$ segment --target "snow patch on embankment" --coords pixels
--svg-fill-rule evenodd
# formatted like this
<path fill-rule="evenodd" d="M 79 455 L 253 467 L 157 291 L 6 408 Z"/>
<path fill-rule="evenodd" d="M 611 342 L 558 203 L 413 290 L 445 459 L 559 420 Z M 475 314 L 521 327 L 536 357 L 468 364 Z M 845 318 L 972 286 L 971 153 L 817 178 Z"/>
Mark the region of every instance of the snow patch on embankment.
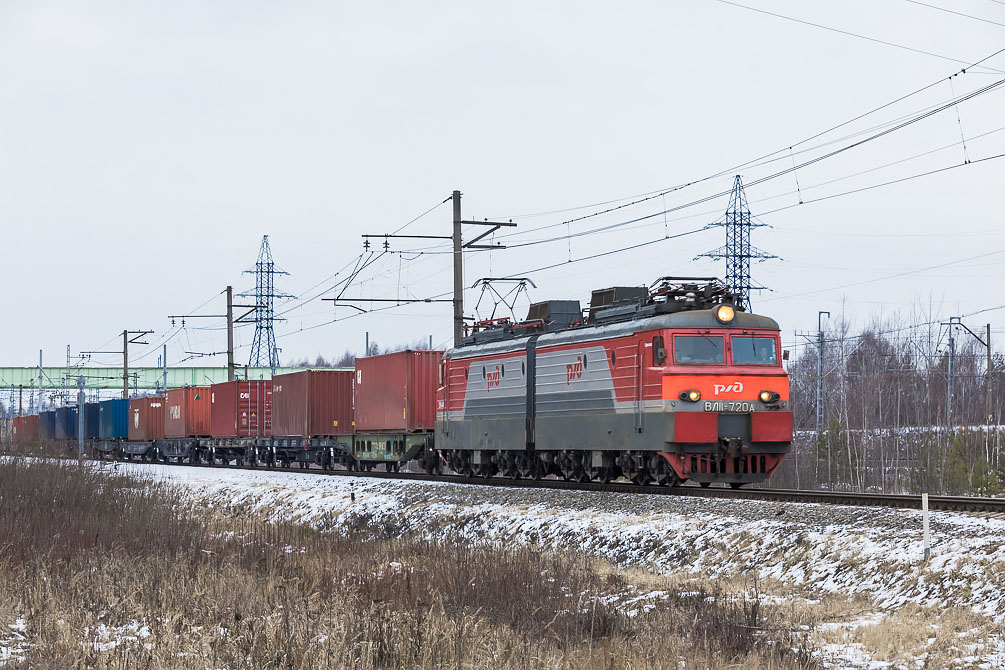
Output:
<path fill-rule="evenodd" d="M 933 549 L 930 562 L 923 561 L 921 512 L 811 504 L 491 487 L 297 473 L 138 465 L 106 466 L 127 474 L 160 480 L 179 487 L 200 504 L 246 511 L 276 521 L 295 521 L 324 529 L 373 528 L 381 532 L 418 532 L 435 539 L 498 543 L 528 543 L 548 548 L 582 550 L 620 565 L 636 565 L 663 573 L 690 573 L 715 579 L 746 575 L 777 580 L 806 594 L 834 593 L 869 597 L 879 608 L 890 609 L 912 602 L 927 607 L 965 606 L 1005 623 L 1005 521 L 947 512 L 932 512 Z"/>

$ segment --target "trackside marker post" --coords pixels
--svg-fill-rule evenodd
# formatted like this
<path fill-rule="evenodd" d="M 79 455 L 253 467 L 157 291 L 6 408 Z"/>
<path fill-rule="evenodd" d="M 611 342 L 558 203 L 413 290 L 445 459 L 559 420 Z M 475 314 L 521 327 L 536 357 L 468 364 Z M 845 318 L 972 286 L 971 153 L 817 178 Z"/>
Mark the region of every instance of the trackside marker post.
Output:
<path fill-rule="evenodd" d="M 928 493 L 922 493 L 922 500 L 923 526 L 924 550 L 924 559 L 927 563 L 930 557 L 930 530 L 929 507 Z"/>

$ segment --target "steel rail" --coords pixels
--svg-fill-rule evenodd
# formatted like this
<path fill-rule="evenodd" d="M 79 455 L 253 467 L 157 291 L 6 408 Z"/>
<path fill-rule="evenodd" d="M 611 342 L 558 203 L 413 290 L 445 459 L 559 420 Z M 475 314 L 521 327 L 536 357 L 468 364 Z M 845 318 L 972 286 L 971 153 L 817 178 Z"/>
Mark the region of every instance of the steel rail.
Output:
<path fill-rule="evenodd" d="M 468 477 L 460 475 L 432 475 L 408 472 L 375 472 L 266 466 L 193 464 L 184 463 L 176 465 L 261 471 L 316 474 L 321 475 L 442 483 L 509 488 L 542 489 L 709 498 L 752 500 L 908 509 L 922 509 L 922 495 L 842 492 L 780 489 L 745 488 L 737 489 L 719 487 L 638 485 L 626 483 L 579 482 L 556 479 L 514 479 L 499 477 Z M 961 512 L 1005 513 L 1005 498 L 989 498 L 966 496 L 937 496 L 929 495 L 930 510 Z"/>

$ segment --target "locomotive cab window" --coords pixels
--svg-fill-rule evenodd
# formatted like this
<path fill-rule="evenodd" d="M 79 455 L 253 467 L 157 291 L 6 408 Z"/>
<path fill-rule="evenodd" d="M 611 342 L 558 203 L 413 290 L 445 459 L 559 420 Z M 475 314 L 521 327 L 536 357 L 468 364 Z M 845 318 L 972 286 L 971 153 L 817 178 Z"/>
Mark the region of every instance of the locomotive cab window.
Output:
<path fill-rule="evenodd" d="M 756 336 L 734 336 L 731 341 L 732 357 L 734 364 L 773 365 L 777 365 L 777 358 L 776 341 L 774 337 Z"/>
<path fill-rule="evenodd" d="M 680 364 L 724 364 L 724 344 L 722 336 L 712 336 L 698 335 L 696 336 L 674 336 L 674 347 L 675 363 Z"/>
<path fill-rule="evenodd" d="M 663 366 L 666 362 L 666 351 L 663 336 L 659 335 L 652 338 L 652 344 L 653 366 Z"/>

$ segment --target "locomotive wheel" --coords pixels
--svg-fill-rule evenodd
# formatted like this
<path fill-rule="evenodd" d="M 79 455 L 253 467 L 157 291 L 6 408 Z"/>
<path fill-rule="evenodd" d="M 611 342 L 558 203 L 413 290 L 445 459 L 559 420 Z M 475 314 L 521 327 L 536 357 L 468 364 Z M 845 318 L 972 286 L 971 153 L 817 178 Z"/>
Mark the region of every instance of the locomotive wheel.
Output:
<path fill-rule="evenodd" d="M 516 457 L 511 454 L 505 454 L 503 457 L 503 461 L 502 474 L 506 477 L 512 479 L 519 479 L 521 475 L 518 460 Z"/>
<path fill-rule="evenodd" d="M 516 467 L 519 477 L 524 478 L 530 478 L 534 477 L 535 471 L 535 465 L 536 459 L 520 453 L 515 459 Z"/>
<path fill-rule="evenodd" d="M 640 469 L 632 476 L 631 481 L 637 485 L 642 486 L 648 485 L 652 481 L 651 475 L 648 469 Z"/>
<path fill-rule="evenodd" d="M 676 474 L 661 458 L 656 467 L 654 475 L 657 484 L 663 486 L 675 486 L 678 481 Z"/>

